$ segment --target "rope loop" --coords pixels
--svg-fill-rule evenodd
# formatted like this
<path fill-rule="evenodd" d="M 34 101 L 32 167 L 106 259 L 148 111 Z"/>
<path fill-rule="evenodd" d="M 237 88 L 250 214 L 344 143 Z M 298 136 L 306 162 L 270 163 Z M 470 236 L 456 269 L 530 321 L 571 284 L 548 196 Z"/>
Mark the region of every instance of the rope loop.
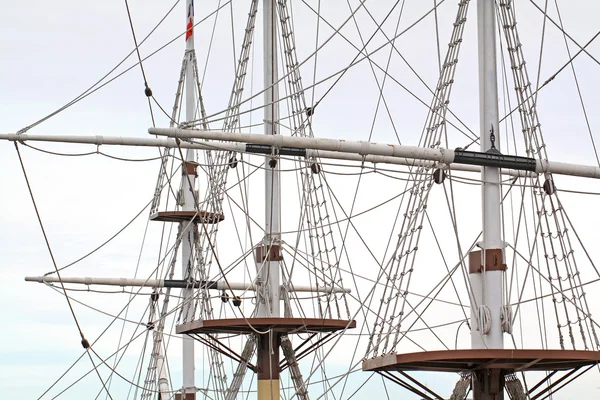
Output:
<path fill-rule="evenodd" d="M 511 306 L 507 305 L 501 307 L 501 312 L 500 316 L 502 331 L 506 333 L 511 334 L 513 333 L 513 327 L 512 320 L 513 315 Z"/>
<path fill-rule="evenodd" d="M 478 309 L 478 317 L 477 322 L 478 324 L 477 329 L 481 334 L 486 335 L 490 332 L 491 328 L 491 313 L 490 308 L 484 305 L 480 305 Z"/>

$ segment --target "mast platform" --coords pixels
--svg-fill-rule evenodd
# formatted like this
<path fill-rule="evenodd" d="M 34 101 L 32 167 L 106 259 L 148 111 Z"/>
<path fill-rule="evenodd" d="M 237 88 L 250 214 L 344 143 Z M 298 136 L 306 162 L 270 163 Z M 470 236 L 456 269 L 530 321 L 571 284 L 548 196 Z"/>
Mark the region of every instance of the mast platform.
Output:
<path fill-rule="evenodd" d="M 390 354 L 363 361 L 362 367 L 363 371 L 426 371 L 449 372 L 462 372 L 486 369 L 499 369 L 509 372 L 532 371 L 543 371 L 566 370 L 600 363 L 600 351 L 568 350 L 501 349 L 500 349 L 467 349 L 463 350 L 448 350 L 398 354 Z"/>
<path fill-rule="evenodd" d="M 222 221 L 226 218 L 221 214 L 205 211 L 196 211 L 192 210 L 190 211 L 164 211 L 153 214 L 149 219 L 153 221 L 172 222 L 177 222 L 175 223 L 192 221 L 195 223 L 214 224 Z"/>
<path fill-rule="evenodd" d="M 249 338 L 242 354 L 238 356 L 212 336 L 213 344 L 219 347 L 219 351 L 240 362 L 236 375 L 243 378 L 247 369 L 251 369 L 257 375 L 257 400 L 280 400 L 280 374 L 284 369 L 289 368 L 299 399 L 308 399 L 305 385 L 297 361 L 327 342 L 323 338 L 310 345 L 311 338 L 323 332 L 326 338 L 335 332 L 356 327 L 356 321 L 348 320 L 313 318 L 273 317 L 254 317 L 252 318 L 216 319 L 197 320 L 179 325 L 175 328 L 178 334 L 196 335 L 225 334 L 246 334 Z M 300 333 L 309 333 L 309 337 L 303 341 L 301 345 L 293 349 L 288 336 Z M 256 343 L 256 365 L 250 365 L 250 359 L 255 345 L 251 343 Z M 280 360 L 280 349 L 283 350 L 284 360 Z M 302 352 L 296 353 L 302 347 Z M 240 389 L 238 384 L 236 391 Z"/>
<path fill-rule="evenodd" d="M 249 334 L 270 331 L 283 334 L 335 332 L 356 327 L 356 321 L 352 320 L 323 319 L 317 318 L 296 318 L 271 317 L 267 318 L 246 318 L 224 319 L 198 320 L 182 324 L 176 327 L 177 334 L 213 334 L 218 333 L 241 334 Z"/>

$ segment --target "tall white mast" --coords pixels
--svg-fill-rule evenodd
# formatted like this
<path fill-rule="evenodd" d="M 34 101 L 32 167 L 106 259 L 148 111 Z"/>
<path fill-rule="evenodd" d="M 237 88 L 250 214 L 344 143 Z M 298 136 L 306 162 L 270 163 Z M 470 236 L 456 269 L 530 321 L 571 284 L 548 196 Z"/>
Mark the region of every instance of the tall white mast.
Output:
<path fill-rule="evenodd" d="M 480 116 L 481 152 L 493 152 L 499 150 L 497 71 L 496 65 L 495 6 L 494 0 L 478 0 L 479 76 L 480 98 Z M 472 329 L 472 348 L 503 348 L 503 337 L 500 320 L 500 312 L 502 305 L 502 270 L 487 270 L 480 273 L 471 273 L 470 278 L 474 291 L 476 304 L 488 307 L 491 314 L 490 327 L 488 334 L 481 334 L 485 327 L 480 327 L 480 330 Z M 502 249 L 500 203 L 501 198 L 500 179 L 500 169 L 496 167 L 483 167 L 481 172 L 482 184 L 482 205 L 483 239 L 480 245 L 483 254 L 491 250 L 487 257 L 490 258 L 494 250 Z M 476 321 L 478 310 L 472 307 L 472 318 L 473 326 L 477 327 Z M 504 264 L 503 260 L 497 264 Z M 482 264 L 488 268 L 487 263 Z"/>
<path fill-rule="evenodd" d="M 196 98 L 194 90 L 194 36 L 193 32 L 194 18 L 194 7 L 193 0 L 186 0 L 186 32 L 185 36 L 186 44 L 185 56 L 187 59 L 185 75 L 185 115 L 186 121 L 194 120 L 196 105 Z M 182 340 L 183 390 L 185 400 L 194 399 L 196 391 L 195 384 L 194 339 L 184 334 Z M 194 191 L 196 181 L 195 156 L 195 150 L 187 148 L 183 167 L 182 186 L 183 202 L 182 207 L 183 211 L 193 211 L 195 207 Z M 182 233 L 182 276 L 184 280 L 189 279 L 193 268 L 193 259 L 192 254 L 194 239 L 193 224 L 181 223 L 182 229 L 187 227 Z M 184 303 L 182 321 L 190 320 L 193 312 L 192 307 L 193 288 L 183 289 L 182 295 Z"/>
<path fill-rule="evenodd" d="M 471 343 L 473 349 L 500 349 L 504 348 L 501 314 L 504 305 L 502 293 L 504 271 L 506 267 L 503 258 L 503 245 L 501 233 L 501 207 L 500 168 L 484 166 L 481 173 L 482 185 L 482 220 L 483 226 L 481 252 L 474 252 L 470 262 L 470 281 L 473 291 L 474 299 L 471 309 Z M 480 132 L 481 152 L 499 153 L 499 130 L 496 48 L 495 0 L 477 0 L 478 26 L 479 86 L 480 94 Z M 483 371 L 475 374 L 473 381 L 473 398 L 480 400 L 500 400 L 504 398 L 503 379 L 497 376 L 498 371 L 492 372 Z"/>
<path fill-rule="evenodd" d="M 265 159 L 265 232 L 262 244 L 257 252 L 256 260 L 258 273 L 257 282 L 258 286 L 262 288 L 258 293 L 257 317 L 279 317 L 280 287 L 280 262 L 282 258 L 280 245 L 281 235 L 281 201 L 280 168 L 278 160 L 274 157 L 267 155 Z M 277 51 L 276 30 L 277 30 L 275 0 L 263 0 L 263 44 L 264 66 L 264 84 L 266 89 L 264 93 L 264 135 L 279 135 L 279 105 Z M 279 334 L 259 335 L 257 354 L 258 374 L 257 400 L 279 400 Z"/>
<path fill-rule="evenodd" d="M 264 111 L 264 134 L 269 135 L 279 135 L 279 104 L 277 58 L 277 43 L 275 39 L 276 28 L 274 0 L 264 0 L 263 6 L 264 20 L 264 82 L 267 89 L 264 93 L 265 106 Z M 279 246 L 281 235 L 281 211 L 280 166 L 276 159 L 271 156 L 267 155 L 265 169 L 265 225 L 264 246 Z M 268 289 L 266 302 L 259 302 L 257 317 L 279 317 L 279 261 L 265 262 L 264 268 L 259 265 L 260 271 L 260 278 Z"/>

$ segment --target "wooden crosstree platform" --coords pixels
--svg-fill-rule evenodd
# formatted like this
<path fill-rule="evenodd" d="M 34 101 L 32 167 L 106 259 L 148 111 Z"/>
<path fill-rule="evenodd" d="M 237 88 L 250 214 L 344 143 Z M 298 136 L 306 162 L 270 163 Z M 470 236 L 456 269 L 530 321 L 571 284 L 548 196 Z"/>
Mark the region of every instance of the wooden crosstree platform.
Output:
<path fill-rule="evenodd" d="M 271 331 L 283 334 L 290 334 L 310 332 L 317 333 L 334 332 L 356 327 L 356 321 L 331 319 L 307 318 L 293 318 L 274 317 L 270 318 L 246 318 L 224 319 L 198 320 L 176 326 L 176 332 L 179 334 L 214 334 L 218 333 L 241 334 L 249 334 L 259 332 Z"/>
<path fill-rule="evenodd" d="M 190 211 L 164 211 L 153 214 L 150 218 L 152 221 L 173 222 L 177 222 L 175 223 L 192 221 L 196 223 L 214 224 L 222 221 L 225 219 L 224 215 L 205 211 L 197 211 L 194 210 Z"/>
<path fill-rule="evenodd" d="M 450 350 L 386 355 L 363 361 L 362 367 L 363 371 L 422 371 L 461 372 L 485 369 L 500 369 L 511 372 L 528 371 L 541 371 L 564 370 L 600 363 L 600 351 L 566 350 L 539 350 L 517 349 L 466 349 L 464 350 Z"/>
<path fill-rule="evenodd" d="M 228 334 L 240 334 L 255 335 L 257 340 L 256 349 L 256 365 L 252 366 L 241 356 L 234 354 L 232 358 L 248 363 L 247 367 L 251 369 L 256 373 L 258 389 L 257 399 L 270 399 L 273 391 L 279 393 L 279 384 L 280 374 L 283 369 L 294 367 L 297 371 L 295 379 L 302 381 L 297 364 L 299 359 L 323 344 L 321 340 L 304 348 L 301 354 L 295 353 L 298 349 L 307 344 L 314 335 L 321 333 L 329 334 L 356 327 L 356 320 L 344 320 L 312 318 L 264 317 L 259 318 L 246 318 L 199 320 L 179 325 L 175 328 L 178 334 L 184 334 L 201 336 L 221 333 Z M 299 333 L 308 333 L 312 335 L 293 351 L 287 336 Z M 287 353 L 285 362 L 280 363 L 280 349 L 283 349 L 284 355 L 288 352 L 292 352 L 291 356 Z M 287 344 L 284 348 L 283 340 L 287 340 Z M 279 395 L 272 398 L 279 399 Z"/>
<path fill-rule="evenodd" d="M 362 370 L 376 372 L 427 399 L 442 398 L 405 373 L 409 371 L 428 371 L 462 373 L 469 373 L 471 377 L 471 385 L 473 400 L 503 400 L 508 375 L 523 371 L 553 371 L 527 391 L 528 398 L 538 399 L 549 391 L 562 388 L 562 382 L 567 379 L 575 379 L 600 362 L 600 351 L 562 350 L 498 349 L 468 349 L 464 350 L 449 350 L 399 354 L 389 354 L 363 361 Z M 565 371 L 564 376 L 552 382 L 548 380 L 558 371 Z M 431 398 L 426 392 L 433 395 Z M 533 396 L 535 390 L 539 391 Z M 579 375 L 573 375 L 579 371 Z"/>

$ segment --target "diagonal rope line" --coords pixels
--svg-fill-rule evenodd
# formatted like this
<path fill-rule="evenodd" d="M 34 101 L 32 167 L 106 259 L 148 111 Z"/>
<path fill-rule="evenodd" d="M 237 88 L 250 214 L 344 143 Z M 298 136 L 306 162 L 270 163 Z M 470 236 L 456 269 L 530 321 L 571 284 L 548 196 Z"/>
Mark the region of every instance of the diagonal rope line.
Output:
<path fill-rule="evenodd" d="M 119 63 L 99 80 L 79 95 L 72 100 L 56 110 L 31 124 L 21 129 L 19 132 L 23 133 L 51 118 L 75 104 L 101 89 L 127 73 L 136 67 L 139 63 L 138 61 L 104 83 L 101 83 L 109 76 L 131 56 L 135 52 L 135 48 Z M 173 43 L 184 35 L 187 31 L 181 33 L 142 59 L 142 61 L 145 61 L 152 57 Z M 140 43 L 141 46 L 154 32 L 166 18 L 175 7 L 179 1 L 178 0 L 168 12 L 145 38 Z M 231 0 L 229 0 L 218 9 L 214 10 L 201 20 L 194 24 L 195 27 L 208 20 L 209 18 L 231 2 Z"/>
<path fill-rule="evenodd" d="M 381 47 L 369 54 L 367 54 L 343 34 L 339 30 L 336 34 L 343 39 L 351 46 L 366 56 L 351 65 L 352 67 L 365 59 L 369 59 L 370 63 L 390 79 L 424 106 L 430 108 L 430 105 L 419 97 L 404 85 L 397 79 L 390 74 L 376 62 L 371 57 L 378 51 L 382 49 Z M 427 84 L 393 43 L 398 38 L 409 30 L 406 28 L 404 31 L 390 38 L 382 29 L 380 32 L 392 47 L 395 52 L 402 60 L 430 93 L 435 96 L 435 92 Z M 465 131 L 451 121 L 446 122 L 465 136 L 470 138 L 476 143 L 479 139 L 471 129 L 448 107 L 447 110 L 468 132 Z M 334 26 L 323 17 L 312 7 L 304 0 L 302 0 L 306 7 L 315 14 L 326 24 L 332 29 L 337 30 Z M 310 88 L 314 88 L 317 84 L 323 83 L 344 71 L 342 70 L 326 79 L 316 82 L 316 80 Z M 377 22 L 367 7 L 363 7 L 365 11 L 372 21 L 377 24 Z M 441 2 L 435 6 L 435 11 L 441 4 Z M 316 105 L 313 98 L 313 106 Z"/>
<path fill-rule="evenodd" d="M 24 132 L 40 124 L 56 115 L 90 95 L 135 67 L 137 64 L 130 67 L 121 73 L 111 79 L 100 86 L 98 86 L 118 68 L 134 53 L 136 49 L 129 52 L 119 63 L 87 89 L 67 103 L 44 117 L 25 127 L 20 131 Z M 181 0 L 177 0 L 163 17 L 140 43 L 141 46 L 158 28 L 166 19 L 175 8 L 180 1 Z M 168 43 L 171 44 L 174 40 Z"/>
<path fill-rule="evenodd" d="M 545 80 L 543 84 L 534 91 L 526 98 L 520 102 L 503 117 L 499 120 L 500 124 L 502 122 L 516 111 L 517 111 L 533 97 L 537 96 L 538 92 L 542 90 L 545 87 L 551 82 L 578 57 L 581 53 L 585 52 L 587 53 L 585 49 L 592 43 L 600 36 L 600 31 L 598 31 L 589 41 L 562 66 L 554 73 L 550 77 Z"/>
<path fill-rule="evenodd" d="M 59 272 L 55 258 L 52 250 L 43 224 L 41 218 L 30 183 L 21 155 L 17 142 L 14 142 L 15 147 L 28 189 L 43 236 L 54 267 L 60 282 L 63 293 L 67 302 L 74 321 L 81 338 L 81 345 L 85 348 L 91 362 L 102 385 L 106 391 L 107 395 L 112 399 L 112 397 L 103 380 L 88 350 L 93 350 L 85 337 L 70 300 Z"/>
<path fill-rule="evenodd" d="M 580 87 L 579 80 L 576 73 L 574 63 L 570 63 L 570 65 L 575 83 L 578 95 L 582 110 L 586 123 L 591 142 L 594 152 L 597 164 L 600 166 L 600 160 L 594 139 L 589 119 L 587 110 L 584 102 Z M 564 41 L 568 57 L 571 58 L 571 51 L 567 39 L 567 34 L 563 26 L 562 16 L 560 12 L 557 0 L 554 0 L 560 24 L 560 28 L 563 34 Z"/>
<path fill-rule="evenodd" d="M 562 206 L 557 193 L 551 188 L 546 187 L 548 183 L 553 186 L 552 175 L 547 173 L 543 191 L 539 190 L 533 196 L 541 230 L 540 241 L 542 245 L 549 279 L 557 282 L 558 289 L 551 285 L 554 302 L 553 306 L 557 322 L 560 345 L 564 349 L 564 340 L 562 328 L 567 328 L 572 347 L 576 348 L 573 326 L 578 325 L 583 347 L 588 348 L 588 339 L 600 346 L 593 322 L 591 318 L 585 292 L 580 292 L 576 284 L 581 282 L 577 262 L 574 256 Z M 539 159 L 548 159 L 547 151 L 542 134 L 533 96 L 517 27 L 515 10 L 511 0 L 501 0 L 499 4 L 499 20 L 503 29 L 510 60 L 517 98 L 522 103 L 518 106 L 527 150 L 528 154 L 536 154 Z M 566 300 L 571 301 L 570 295 L 575 308 L 568 307 Z M 573 321 L 568 310 L 574 311 L 576 315 Z M 533 183 L 541 187 L 539 176 Z M 570 57 L 571 63 L 576 56 Z"/>
<path fill-rule="evenodd" d="M 351 64 L 340 70 L 317 82 L 316 85 L 321 84 L 341 74 L 345 73 L 348 69 L 357 65 L 380 51 L 388 46 L 391 40 L 399 38 L 418 25 L 428 16 L 433 13 L 434 9 L 432 8 L 417 19 L 405 29 L 371 52 L 368 56 L 358 57 Z M 350 16 L 343 22 L 341 26 L 335 29 L 333 34 L 329 37 L 310 55 L 303 61 L 298 64 L 298 68 L 305 64 L 313 57 L 316 52 L 321 50 L 325 45 L 333 39 L 350 20 L 353 16 Z M 276 82 L 251 96 L 242 102 L 242 104 L 247 102 L 262 94 L 273 86 L 282 82 L 283 80 L 288 78 L 288 75 L 285 75 Z M 228 111 L 228 108 L 208 116 L 208 119 Z M 264 108 L 267 104 L 245 111 L 249 112 Z M 445 0 L 441 0 L 437 5 L 439 8 Z M 359 11 L 361 7 L 360 6 L 353 12 L 355 13 Z M 204 121 L 192 121 L 197 124 Z M 309 86 L 304 89 L 309 89 L 314 86 Z M 285 98 L 279 98 L 280 102 Z M 315 106 L 320 102 L 316 101 Z M 364 0 L 360 3 L 364 5 Z M 428 105 L 420 100 L 424 105 Z"/>
<path fill-rule="evenodd" d="M 596 58 L 590 53 L 586 49 L 587 45 L 582 46 L 570 35 L 562 28 L 562 24 L 560 25 L 553 20 L 549 15 L 547 15 L 546 9 L 542 10 L 534 1 L 535 0 L 530 0 L 530 3 L 539 11 L 544 14 L 544 18 L 551 22 L 557 28 L 568 38 L 582 51 L 587 55 L 595 62 L 600 66 L 600 61 Z"/>

